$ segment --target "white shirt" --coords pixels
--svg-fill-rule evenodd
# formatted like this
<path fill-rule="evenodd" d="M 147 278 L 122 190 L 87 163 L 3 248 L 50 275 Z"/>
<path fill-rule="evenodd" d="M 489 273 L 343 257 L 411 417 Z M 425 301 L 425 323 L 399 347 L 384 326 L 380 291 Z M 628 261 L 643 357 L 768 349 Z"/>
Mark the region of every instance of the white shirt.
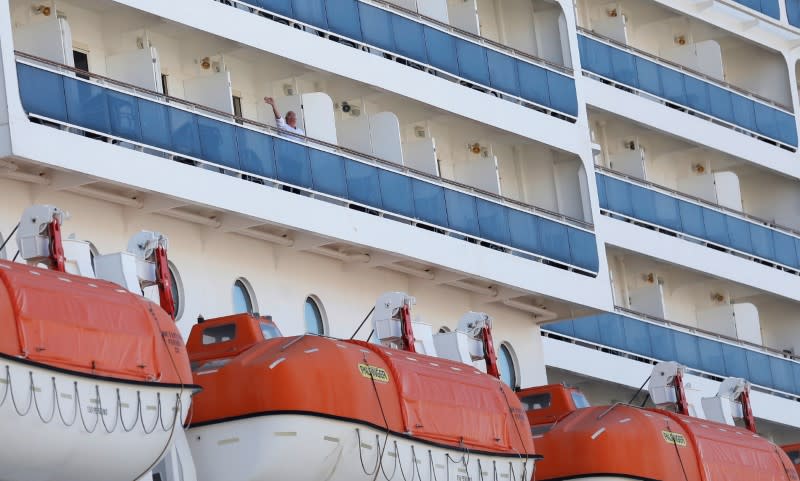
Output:
<path fill-rule="evenodd" d="M 292 127 L 286 123 L 283 117 L 276 119 L 276 123 L 278 128 L 301 136 L 305 136 L 305 131 L 298 127 Z"/>

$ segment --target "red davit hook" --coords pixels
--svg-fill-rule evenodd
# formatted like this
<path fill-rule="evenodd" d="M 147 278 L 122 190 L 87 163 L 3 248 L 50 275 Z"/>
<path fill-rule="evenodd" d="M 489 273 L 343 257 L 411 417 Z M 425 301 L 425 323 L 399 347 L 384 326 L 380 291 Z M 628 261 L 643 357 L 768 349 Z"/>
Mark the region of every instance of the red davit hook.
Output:
<path fill-rule="evenodd" d="M 401 310 L 401 333 L 405 351 L 416 353 L 415 340 L 411 321 L 410 306 L 405 302 Z"/>
<path fill-rule="evenodd" d="M 500 375 L 497 362 L 497 358 L 493 343 L 493 340 L 490 327 L 486 325 L 481 328 L 484 351 L 484 359 L 485 361 L 487 374 L 499 379 Z"/>
<path fill-rule="evenodd" d="M 52 220 L 48 226 L 48 232 L 50 239 L 50 258 L 51 268 L 56 271 L 65 272 L 65 256 L 62 242 L 61 229 L 61 225 L 57 214 L 54 214 Z"/>
<path fill-rule="evenodd" d="M 175 308 L 175 302 L 172 294 L 171 281 L 168 264 L 166 249 L 160 244 L 155 250 L 156 272 L 156 280 L 158 288 L 160 305 L 174 320 L 176 315 Z"/>

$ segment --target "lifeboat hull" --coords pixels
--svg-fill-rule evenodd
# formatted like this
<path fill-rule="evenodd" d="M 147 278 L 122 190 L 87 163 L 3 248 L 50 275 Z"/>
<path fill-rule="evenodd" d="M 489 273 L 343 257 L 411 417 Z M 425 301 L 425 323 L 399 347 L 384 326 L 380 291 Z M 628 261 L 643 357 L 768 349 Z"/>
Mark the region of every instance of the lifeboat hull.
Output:
<path fill-rule="evenodd" d="M 176 434 L 181 429 L 192 395 L 191 388 L 165 384 L 128 382 L 79 374 L 10 358 L 0 358 L 0 437 L 3 441 L 0 451 L 0 480 L 5 481 L 129 481 L 139 478 L 162 458 Z"/>
<path fill-rule="evenodd" d="M 455 481 L 473 481 L 502 479 L 512 481 L 530 481 L 534 467 L 534 458 L 463 451 L 425 442 L 416 438 L 402 436 L 352 421 L 314 415 L 272 413 L 190 428 L 187 434 L 198 474 L 198 481 L 218 481 L 224 479 L 259 481 L 282 479 L 296 481 L 369 481 L 380 480 Z"/>

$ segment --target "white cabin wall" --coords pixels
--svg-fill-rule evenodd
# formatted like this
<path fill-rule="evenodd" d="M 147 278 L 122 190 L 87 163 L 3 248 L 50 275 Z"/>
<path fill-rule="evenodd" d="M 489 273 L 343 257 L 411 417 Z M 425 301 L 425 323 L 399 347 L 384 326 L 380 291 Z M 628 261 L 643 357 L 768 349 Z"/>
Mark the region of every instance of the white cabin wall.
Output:
<path fill-rule="evenodd" d="M 757 217 L 776 222 L 777 224 L 796 229 L 800 229 L 800 187 L 797 182 L 787 178 L 766 173 L 756 172 L 742 177 L 740 185 L 742 190 L 742 200 L 745 211 Z"/>
<path fill-rule="evenodd" d="M 722 43 L 726 77 L 727 82 L 781 104 L 791 106 L 792 102 L 789 79 L 789 72 L 785 58 L 781 55 L 747 43 L 737 41 L 730 44 Z"/>

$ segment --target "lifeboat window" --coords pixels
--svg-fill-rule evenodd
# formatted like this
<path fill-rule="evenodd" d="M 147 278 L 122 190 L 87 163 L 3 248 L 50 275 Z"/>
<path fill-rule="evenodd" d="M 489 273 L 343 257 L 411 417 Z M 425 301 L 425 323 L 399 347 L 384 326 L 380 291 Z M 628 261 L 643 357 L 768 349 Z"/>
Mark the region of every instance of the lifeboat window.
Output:
<path fill-rule="evenodd" d="M 233 296 L 233 306 L 235 314 L 242 313 L 252 313 L 257 310 L 254 301 L 255 297 L 250 283 L 244 278 L 238 278 L 234 283 L 232 292 Z"/>
<path fill-rule="evenodd" d="M 553 425 L 554 424 L 543 424 L 545 425 L 541 425 L 531 426 L 531 432 L 532 436 L 537 436 L 542 435 L 548 432 L 552 429 Z"/>
<path fill-rule="evenodd" d="M 547 408 L 551 406 L 552 398 L 551 393 L 541 393 L 539 394 L 535 394 L 523 397 L 521 400 L 524 410 L 527 411 L 543 409 Z"/>
<path fill-rule="evenodd" d="M 572 391 L 571 396 L 576 408 L 580 409 L 590 407 L 590 404 L 583 393 L 576 391 Z"/>
<path fill-rule="evenodd" d="M 236 335 L 236 324 L 226 324 L 224 325 L 206 328 L 203 332 L 203 345 L 211 345 L 230 341 L 234 339 Z"/>
<path fill-rule="evenodd" d="M 312 296 L 308 296 L 305 302 L 304 311 L 305 324 L 307 332 L 312 334 L 323 335 L 327 334 L 323 316 L 319 301 Z"/>
<path fill-rule="evenodd" d="M 800 450 L 796 450 L 792 451 L 788 451 L 787 454 L 789 457 L 792 463 L 796 465 L 800 465 Z"/>
<path fill-rule="evenodd" d="M 205 362 L 200 362 L 192 363 L 192 371 L 194 372 L 201 373 L 214 371 L 226 365 L 231 361 L 230 357 L 225 359 L 218 359 Z"/>
<path fill-rule="evenodd" d="M 518 372 L 514 355 L 512 349 L 508 343 L 502 343 L 498 352 L 498 363 L 501 379 L 504 382 L 513 389 L 517 389 L 518 385 L 517 376 L 518 378 Z"/>
<path fill-rule="evenodd" d="M 274 338 L 281 337 L 281 334 L 276 326 L 272 324 L 261 322 L 260 327 L 262 333 L 265 339 L 270 339 Z"/>

